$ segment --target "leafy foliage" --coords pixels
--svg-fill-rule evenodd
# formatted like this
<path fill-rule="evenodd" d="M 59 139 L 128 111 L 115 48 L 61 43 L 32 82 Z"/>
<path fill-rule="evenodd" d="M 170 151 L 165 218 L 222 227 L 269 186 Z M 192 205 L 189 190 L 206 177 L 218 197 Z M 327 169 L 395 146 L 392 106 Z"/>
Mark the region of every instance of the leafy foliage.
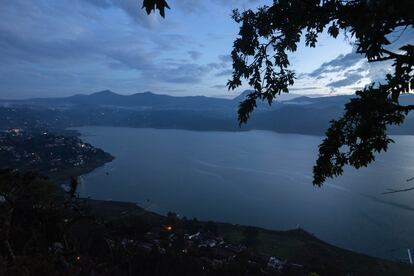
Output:
<path fill-rule="evenodd" d="M 320 146 L 318 159 L 314 168 L 314 185 L 320 185 L 329 177 L 340 175 L 343 171 L 343 166 L 349 164 L 358 168 L 366 165 L 375 159 L 373 153 L 385 150 L 392 140 L 387 137 L 386 128 L 387 124 L 401 124 L 408 112 L 414 108 L 413 106 L 401 106 L 398 100 L 401 93 L 408 93 L 414 86 L 413 71 L 414 61 L 414 46 L 409 44 L 394 52 L 386 49 L 391 43 L 386 36 L 398 28 L 414 28 L 414 18 L 412 13 L 414 2 L 407 0 L 398 1 L 386 0 L 375 1 L 357 0 L 344 1 L 338 0 L 274 0 L 273 5 L 259 8 L 256 12 L 249 10 L 240 13 L 237 9 L 233 13 L 233 19 L 240 24 L 239 36 L 234 42 L 232 54 L 233 64 L 233 74 L 227 85 L 229 89 L 234 89 L 242 85 L 242 81 L 246 80 L 254 89 L 239 106 L 238 116 L 240 124 L 246 123 L 259 100 L 265 100 L 270 104 L 280 93 L 289 93 L 289 86 L 294 84 L 295 74 L 290 68 L 289 53 L 296 51 L 301 38 L 304 37 L 306 46 L 316 48 L 318 35 L 326 30 L 331 37 L 337 38 L 341 30 L 355 38 L 357 53 L 363 54 L 369 62 L 393 61 L 394 73 L 387 76 L 386 84 L 372 85 L 357 93 L 358 97 L 347 104 L 345 113 L 340 120 L 334 121 L 326 133 L 326 138 Z"/>
<path fill-rule="evenodd" d="M 380 86 L 378 89 L 371 86 L 362 91 L 357 91 L 358 98 L 352 99 L 345 107 L 346 112 L 341 119 L 331 122 L 331 127 L 326 131 L 326 136 L 319 148 L 319 157 L 314 168 L 314 184 L 319 185 L 325 181 L 327 176 L 337 176 L 342 174 L 344 165 L 351 165 L 357 168 L 366 166 L 375 159 L 374 152 L 386 151 L 390 142 L 394 142 L 386 134 L 387 125 L 398 125 L 402 123 L 408 111 L 402 108 L 388 97 L 387 86 Z"/>
<path fill-rule="evenodd" d="M 146 9 L 147 14 L 149 14 L 157 9 L 158 9 L 161 16 L 164 17 L 165 17 L 165 8 L 170 8 L 165 0 L 143 0 L 143 5 L 142 7 Z"/>

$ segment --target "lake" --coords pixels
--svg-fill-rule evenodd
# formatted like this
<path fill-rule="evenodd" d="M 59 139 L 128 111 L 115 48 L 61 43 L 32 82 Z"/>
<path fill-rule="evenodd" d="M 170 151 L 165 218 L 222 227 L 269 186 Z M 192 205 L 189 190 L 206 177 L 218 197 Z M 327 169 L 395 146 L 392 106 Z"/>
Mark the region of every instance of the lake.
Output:
<path fill-rule="evenodd" d="M 199 132 L 179 130 L 140 129 L 107 127 L 77 127 L 85 141 L 114 155 L 114 161 L 84 176 L 80 191 L 80 195 L 105 200 L 130 201 L 148 209 L 163 214 L 172 211 L 185 217 L 259 226 L 270 229 L 282 230 L 300 227 L 314 234 L 319 238 L 335 245 L 367 254 L 394 259 L 406 258 L 406 249 L 414 246 L 414 191 L 387 195 L 381 194 L 389 188 L 406 188 L 414 184 L 405 180 L 414 176 L 414 136 L 402 136 L 392 137 L 397 143 L 390 146 L 389 151 L 378 156 L 374 164 L 361 170 L 347 169 L 343 176 L 329 181 L 321 188 L 312 186 L 312 168 L 317 156 L 317 147 L 323 137 L 289 134 L 282 134 L 264 131 L 234 132 Z"/>

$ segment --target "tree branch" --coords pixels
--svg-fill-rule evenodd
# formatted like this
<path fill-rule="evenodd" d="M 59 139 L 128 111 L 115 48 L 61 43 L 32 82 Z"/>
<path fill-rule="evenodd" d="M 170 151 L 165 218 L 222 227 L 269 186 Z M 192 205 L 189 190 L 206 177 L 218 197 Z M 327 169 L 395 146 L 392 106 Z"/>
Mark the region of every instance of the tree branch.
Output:
<path fill-rule="evenodd" d="M 414 110 L 414 105 L 409 105 L 403 106 L 399 105 L 397 108 L 398 110 L 407 112 L 410 111 Z"/>

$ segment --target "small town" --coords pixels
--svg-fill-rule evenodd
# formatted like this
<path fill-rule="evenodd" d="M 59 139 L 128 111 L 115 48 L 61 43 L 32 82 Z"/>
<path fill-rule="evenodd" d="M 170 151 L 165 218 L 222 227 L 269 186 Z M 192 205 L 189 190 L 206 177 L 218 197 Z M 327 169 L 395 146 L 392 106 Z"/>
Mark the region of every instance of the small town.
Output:
<path fill-rule="evenodd" d="M 259 254 L 250 249 L 245 244 L 232 244 L 225 241 L 222 236 L 217 235 L 214 231 L 205 230 L 200 230 L 193 234 L 184 228 L 178 228 L 169 224 L 160 227 L 155 227 L 146 233 L 143 240 L 122 239 L 121 243 L 124 248 L 129 250 L 134 249 L 139 252 L 148 254 L 155 251 L 159 254 L 166 255 L 168 250 L 180 250 L 182 255 L 198 259 L 202 270 L 212 272 L 234 266 L 241 262 L 248 265 L 245 270 L 255 274 L 272 275 L 277 275 L 288 270 L 292 273 L 295 269 L 297 273 L 302 272 L 303 265 L 290 263 L 286 260 L 281 260 L 274 256 L 267 256 Z"/>
<path fill-rule="evenodd" d="M 111 261 L 123 263 L 113 269 L 115 274 L 121 273 L 126 269 L 146 275 L 160 265 L 164 266 L 166 270 L 175 270 L 183 275 L 307 275 L 313 271 L 312 265 L 306 265 L 276 256 L 259 252 L 256 248 L 260 243 L 258 236 L 260 235 L 257 228 L 246 226 L 237 226 L 241 236 L 239 241 L 229 239 L 228 233 L 224 233 L 221 225 L 211 221 L 205 222 L 180 216 L 170 211 L 165 217 L 152 213 L 127 203 L 88 200 L 84 202 L 92 212 L 95 219 L 91 220 L 86 219 L 82 223 L 86 229 L 90 229 L 95 234 L 89 234 L 82 232 L 73 224 L 71 233 L 82 245 L 73 256 L 74 261 L 80 266 L 90 269 L 89 265 L 97 259 L 104 260 L 108 255 L 113 256 Z M 60 243 L 54 243 L 49 249 L 52 254 L 63 255 L 65 246 Z M 95 227 L 96 223 L 106 226 L 98 231 Z M 118 213 L 118 218 L 107 220 L 114 213 Z M 94 274 L 100 272 L 92 268 L 88 273 Z M 162 269 L 156 273 L 163 273 Z"/>
<path fill-rule="evenodd" d="M 0 168 L 17 168 L 24 171 L 35 170 L 47 176 L 59 174 L 69 168 L 85 168 L 100 160 L 111 160 L 111 156 L 103 151 L 83 142 L 77 137 L 56 135 L 45 130 L 16 128 L 11 128 L 0 132 Z"/>

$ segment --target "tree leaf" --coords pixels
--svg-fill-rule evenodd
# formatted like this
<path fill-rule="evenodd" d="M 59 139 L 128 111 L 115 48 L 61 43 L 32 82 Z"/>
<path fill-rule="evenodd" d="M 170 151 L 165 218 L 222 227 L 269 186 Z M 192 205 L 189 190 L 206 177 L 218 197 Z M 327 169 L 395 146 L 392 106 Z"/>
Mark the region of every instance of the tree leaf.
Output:
<path fill-rule="evenodd" d="M 146 10 L 147 14 L 150 14 L 152 11 L 159 10 L 160 15 L 164 18 L 165 16 L 165 8 L 171 9 L 170 8 L 166 1 L 167 0 L 144 0 L 142 8 L 143 8 Z"/>

